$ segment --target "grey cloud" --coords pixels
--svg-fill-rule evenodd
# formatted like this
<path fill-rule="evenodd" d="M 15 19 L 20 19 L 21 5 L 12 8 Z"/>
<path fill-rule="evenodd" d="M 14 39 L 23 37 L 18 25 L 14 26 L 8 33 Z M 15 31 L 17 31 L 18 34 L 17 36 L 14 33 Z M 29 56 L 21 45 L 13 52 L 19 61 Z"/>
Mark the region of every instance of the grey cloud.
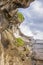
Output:
<path fill-rule="evenodd" d="M 31 4 L 29 8 L 26 9 L 22 9 L 18 10 L 20 11 L 24 14 L 25 18 L 25 20 L 23 24 L 25 24 L 29 29 L 30 27 L 30 29 L 34 34 L 36 30 L 37 32 L 37 30 L 42 32 L 43 34 L 43 0 L 37 0 Z"/>

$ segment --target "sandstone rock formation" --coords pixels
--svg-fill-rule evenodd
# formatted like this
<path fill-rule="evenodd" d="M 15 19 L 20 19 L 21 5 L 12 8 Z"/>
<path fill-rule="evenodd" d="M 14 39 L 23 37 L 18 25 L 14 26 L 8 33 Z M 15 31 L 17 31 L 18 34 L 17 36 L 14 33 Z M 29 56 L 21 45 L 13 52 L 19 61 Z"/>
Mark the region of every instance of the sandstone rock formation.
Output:
<path fill-rule="evenodd" d="M 1 0 L 0 3 L 0 33 L 3 29 L 4 30 L 9 27 L 10 23 L 14 24 L 15 25 L 17 23 L 19 23 L 17 13 L 18 9 L 16 8 L 25 8 L 29 6 L 32 1 L 35 1 L 33 0 L 8 0 L 4 1 L 6 0 Z"/>
<path fill-rule="evenodd" d="M 15 27 L 19 26 L 17 25 L 21 23 L 19 22 L 18 17 L 18 12 L 17 14 L 18 10 L 17 8 L 25 8 L 29 6 L 31 2 L 35 1 L 33 0 L 1 0 L 0 3 L 0 32 L 1 36 L 0 45 L 0 65 L 29 65 L 29 59 L 28 61 L 29 56 L 28 58 L 29 51 L 24 44 L 24 46 L 21 46 L 17 47 L 15 44 L 16 43 L 17 43 L 15 36 L 13 36 L 12 28 L 14 24 Z M 20 49 L 22 48 L 24 50 L 20 50 L 19 49 L 19 47 L 20 47 Z M 15 32 L 15 29 L 14 30 Z"/>

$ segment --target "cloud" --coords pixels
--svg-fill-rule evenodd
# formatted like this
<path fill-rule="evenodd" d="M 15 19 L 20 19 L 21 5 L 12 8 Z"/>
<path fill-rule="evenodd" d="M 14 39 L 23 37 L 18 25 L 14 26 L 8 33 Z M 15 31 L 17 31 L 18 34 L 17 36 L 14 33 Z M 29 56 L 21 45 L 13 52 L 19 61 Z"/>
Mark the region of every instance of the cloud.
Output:
<path fill-rule="evenodd" d="M 43 34 L 42 36 L 43 32 L 43 0 L 37 0 L 32 3 L 31 4 L 29 8 L 25 9 L 19 9 L 20 12 L 22 12 L 25 18 L 25 20 L 23 24 L 24 26 L 24 23 L 26 27 L 27 25 L 27 29 L 25 30 L 26 32 L 28 28 L 28 32 L 25 33 L 28 34 L 30 30 L 32 33 L 29 35 L 33 34 L 36 38 L 38 38 L 39 35 L 40 39 L 43 39 Z M 35 36 L 34 33 L 35 33 L 37 34 Z M 37 31 L 38 31 L 40 32 L 35 32 Z M 21 28 L 22 28 L 22 27 L 21 26 Z M 23 28 L 24 28 L 24 27 L 23 26 Z"/>
<path fill-rule="evenodd" d="M 33 35 L 30 29 L 28 28 L 30 27 L 22 23 L 20 27 L 21 29 L 20 29 L 22 33 L 26 35 L 26 36 L 33 36 Z M 23 28 L 21 28 L 21 27 L 22 27 Z M 26 34 L 26 33 L 27 33 L 28 34 Z"/>
<path fill-rule="evenodd" d="M 39 39 L 43 40 L 43 32 L 39 31 L 35 31 L 34 35 L 34 39 Z"/>

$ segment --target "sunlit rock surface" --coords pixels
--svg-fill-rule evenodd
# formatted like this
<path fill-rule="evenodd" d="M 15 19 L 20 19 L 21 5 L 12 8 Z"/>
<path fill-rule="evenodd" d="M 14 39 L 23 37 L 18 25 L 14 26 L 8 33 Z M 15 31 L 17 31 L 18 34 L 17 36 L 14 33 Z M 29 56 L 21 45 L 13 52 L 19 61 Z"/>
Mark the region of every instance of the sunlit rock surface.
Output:
<path fill-rule="evenodd" d="M 18 31 L 14 29 L 14 32 L 13 31 L 12 27 L 13 29 L 13 25 L 17 28 L 18 28 L 18 24 L 20 24 L 19 20 L 18 19 L 18 14 L 17 16 L 18 9 L 16 8 L 25 8 L 29 6 L 31 2 L 35 1 L 33 0 L 1 0 L 0 3 L 0 32 L 1 36 L 0 43 L 0 65 L 31 65 L 31 61 L 30 63 L 31 60 L 29 56 L 30 52 L 30 51 L 25 44 L 22 46 L 16 46 L 17 41 L 16 40 L 15 36 L 13 34 L 15 31 Z"/>

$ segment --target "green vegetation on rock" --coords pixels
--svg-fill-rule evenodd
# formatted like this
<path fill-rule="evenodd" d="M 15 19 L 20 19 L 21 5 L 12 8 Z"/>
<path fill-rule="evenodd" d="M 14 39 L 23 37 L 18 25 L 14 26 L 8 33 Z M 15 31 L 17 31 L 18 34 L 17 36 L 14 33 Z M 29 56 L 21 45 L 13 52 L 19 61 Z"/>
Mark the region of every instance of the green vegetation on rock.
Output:
<path fill-rule="evenodd" d="M 24 41 L 20 38 L 16 38 L 17 44 L 17 46 L 23 46 L 24 45 Z"/>
<path fill-rule="evenodd" d="M 23 22 L 24 18 L 23 14 L 19 12 L 18 13 L 18 18 L 20 22 Z"/>

